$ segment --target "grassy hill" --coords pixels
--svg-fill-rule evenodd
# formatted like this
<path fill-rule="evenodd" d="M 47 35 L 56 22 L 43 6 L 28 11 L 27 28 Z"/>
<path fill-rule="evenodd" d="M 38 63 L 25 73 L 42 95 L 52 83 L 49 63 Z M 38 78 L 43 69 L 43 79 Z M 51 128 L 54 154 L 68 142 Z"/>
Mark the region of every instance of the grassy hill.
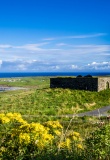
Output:
<path fill-rule="evenodd" d="M 59 88 L 55 89 L 50 89 L 49 86 L 49 77 L 34 77 L 30 78 L 21 78 L 18 82 L 17 78 L 16 81 L 12 82 L 1 81 L 0 84 L 1 85 L 15 86 L 19 86 L 29 88 L 26 90 L 21 90 L 2 92 L 0 94 L 0 109 L 2 113 L 11 112 L 18 112 L 22 114 L 23 115 L 32 115 L 38 117 L 39 120 L 41 116 L 46 116 L 49 118 L 53 116 L 55 117 L 58 116 L 69 114 L 73 114 L 88 111 L 105 106 L 110 104 L 110 90 L 106 90 L 99 92 L 82 91 L 78 90 L 63 89 Z"/>

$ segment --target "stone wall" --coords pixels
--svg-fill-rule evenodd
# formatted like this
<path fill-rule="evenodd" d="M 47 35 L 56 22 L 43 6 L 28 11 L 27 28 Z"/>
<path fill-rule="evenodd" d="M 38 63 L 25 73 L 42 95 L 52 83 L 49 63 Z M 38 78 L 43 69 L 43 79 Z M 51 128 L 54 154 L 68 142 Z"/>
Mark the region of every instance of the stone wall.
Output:
<path fill-rule="evenodd" d="M 98 77 L 98 91 L 99 91 L 110 88 L 110 77 Z"/>
<path fill-rule="evenodd" d="M 63 78 L 62 77 L 60 78 L 50 78 L 50 87 L 53 88 L 67 88 L 79 90 L 86 90 L 95 91 L 99 91 L 110 88 L 110 77 L 100 77 L 96 78 L 88 77 L 82 77 L 70 78 L 72 77 L 68 78 L 67 77 Z"/>
<path fill-rule="evenodd" d="M 98 91 L 98 78 L 84 77 L 70 78 L 66 78 L 66 77 L 64 78 L 50 78 L 50 87 L 53 88 L 67 88 L 79 90 L 87 90 L 94 91 Z"/>

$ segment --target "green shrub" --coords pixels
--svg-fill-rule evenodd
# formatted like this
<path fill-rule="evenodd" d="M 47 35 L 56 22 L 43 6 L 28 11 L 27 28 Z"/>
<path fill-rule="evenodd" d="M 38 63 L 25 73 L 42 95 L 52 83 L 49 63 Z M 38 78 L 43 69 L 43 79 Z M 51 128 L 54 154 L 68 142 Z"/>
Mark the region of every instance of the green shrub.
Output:
<path fill-rule="evenodd" d="M 85 142 L 88 155 L 92 158 L 96 160 L 96 159 L 100 160 L 99 159 L 103 160 L 107 159 L 108 160 L 107 158 L 110 158 L 110 124 L 106 125 L 98 129 L 92 133 L 91 133 L 89 138 L 87 138 Z"/>
<path fill-rule="evenodd" d="M 42 124 L 38 123 L 33 123 L 35 122 L 29 123 L 21 118 L 23 117 L 18 113 L 8 113 L 6 114 L 0 114 L 0 132 L 1 130 L 0 137 L 1 141 L 0 142 L 0 160 L 28 160 L 26 159 L 33 160 L 51 160 L 55 159 L 56 160 L 61 160 L 68 159 L 75 157 L 75 159 L 79 157 L 81 152 L 83 149 L 82 140 L 79 133 L 77 132 L 72 132 L 65 136 L 66 135 L 62 132 L 63 128 L 61 124 L 57 121 L 48 121 Z"/>

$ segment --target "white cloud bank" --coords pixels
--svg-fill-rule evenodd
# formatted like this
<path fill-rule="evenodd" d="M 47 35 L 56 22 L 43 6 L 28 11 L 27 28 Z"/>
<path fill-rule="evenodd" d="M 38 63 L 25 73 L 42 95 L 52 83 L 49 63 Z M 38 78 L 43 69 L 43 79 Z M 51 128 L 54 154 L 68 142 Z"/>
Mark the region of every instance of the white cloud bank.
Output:
<path fill-rule="evenodd" d="M 65 43 L 64 41 L 60 42 L 54 41 L 56 42 L 50 41 L 54 39 L 51 38 L 49 42 L 35 43 L 31 44 L 17 45 L 4 44 L 0 44 L 0 71 L 37 71 L 35 72 L 42 71 L 69 71 L 90 70 L 106 70 L 108 71 L 110 67 L 110 45 L 108 44 L 83 44 Z M 98 33 L 96 34 L 85 35 L 71 36 L 65 36 L 65 38 L 89 38 L 103 36 L 107 34 L 103 33 Z"/>
<path fill-rule="evenodd" d="M 5 72 L 10 71 L 8 72 L 20 71 L 18 72 L 22 71 L 37 72 L 50 72 L 54 71 L 63 72 L 61 71 L 65 72 L 74 71 L 72 72 L 81 71 L 110 71 L 110 61 L 102 62 L 93 62 L 88 64 L 82 65 L 79 64 L 79 65 L 67 63 L 54 62 L 50 62 L 49 64 L 49 62 L 33 60 L 27 61 L 15 60 L 17 61 L 0 61 L 0 71 Z"/>
<path fill-rule="evenodd" d="M 108 71 L 110 70 L 110 61 L 108 62 L 92 62 L 92 63 L 87 65 L 86 67 L 90 68 L 91 69 L 97 70 Z"/>

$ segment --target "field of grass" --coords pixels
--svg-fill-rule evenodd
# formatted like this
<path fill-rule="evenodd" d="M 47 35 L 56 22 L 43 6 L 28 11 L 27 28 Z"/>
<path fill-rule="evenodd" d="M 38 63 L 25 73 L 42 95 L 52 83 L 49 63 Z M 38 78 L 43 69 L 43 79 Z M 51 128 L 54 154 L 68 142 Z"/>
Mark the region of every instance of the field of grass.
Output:
<path fill-rule="evenodd" d="M 95 131 L 103 126 L 101 122 L 102 120 L 104 123 L 105 124 L 109 124 L 109 120 L 103 119 L 103 120 L 93 117 L 81 117 L 83 118 L 74 117 L 72 118 L 66 115 L 79 113 L 82 112 L 88 111 L 105 106 L 109 105 L 110 103 L 110 89 L 99 92 L 81 91 L 77 90 L 63 89 L 59 88 L 53 89 L 49 88 L 49 77 L 25 77 L 27 78 L 0 79 L 0 86 L 12 86 L 28 88 L 22 90 L 10 91 L 0 92 L 0 111 L 1 115 L 2 113 L 6 114 L 10 112 L 13 113 L 19 113 L 22 115 L 23 119 L 30 123 L 34 122 L 43 124 L 44 122 L 51 121 L 55 121 L 57 120 L 62 124 L 63 128 L 63 132 L 68 134 L 73 131 L 80 133 L 83 138 L 84 139 L 85 139 L 89 136 L 91 132 Z M 68 152 L 67 150 L 64 152 Z M 82 159 L 84 160 L 84 156 Z M 70 150 L 69 153 L 67 154 L 70 154 Z"/>
<path fill-rule="evenodd" d="M 21 78 L 11 79 L 12 82 L 10 82 L 10 79 L 1 79 L 0 84 L 6 86 L 6 85 L 11 86 L 18 86 L 28 88 L 23 90 L 10 91 L 0 92 L 0 111 L 1 113 L 16 112 L 20 113 L 24 118 L 30 122 L 34 121 L 35 122 L 44 122 L 48 120 L 59 120 L 66 127 L 71 119 L 72 118 L 64 115 L 73 114 L 74 114 L 91 110 L 105 106 L 110 104 L 110 90 L 106 90 L 99 92 L 81 91 L 77 90 L 63 89 L 60 88 L 56 89 L 50 89 L 49 86 L 49 77 L 27 77 L 25 78 Z M 92 120 L 93 122 L 98 120 L 95 118 L 90 118 L 84 117 L 86 118 L 75 118 L 72 122 L 71 128 L 77 130 L 77 131 L 83 128 L 85 132 L 83 133 L 87 132 L 87 130 L 92 130 L 94 124 L 89 126 L 88 122 Z M 8 84 L 7 80 L 9 80 Z"/>
<path fill-rule="evenodd" d="M 18 112 L 22 114 L 23 115 L 34 115 L 39 116 L 43 115 L 48 116 L 59 116 L 69 114 L 73 114 L 91 110 L 105 106 L 110 104 L 110 90 L 105 90 L 98 93 L 98 92 L 83 91 L 66 89 L 60 89 L 62 88 L 56 89 L 50 89 L 49 86 L 49 78 L 47 77 L 45 78 L 40 77 L 36 78 L 23 78 L 19 81 L 13 82 L 8 82 L 8 85 L 9 86 L 18 86 L 27 88 L 27 90 L 6 91 L 0 93 L 0 108 L 2 113 L 7 112 Z M 7 83 L 7 82 L 0 82 L 0 85 L 6 85 Z"/>
<path fill-rule="evenodd" d="M 49 87 L 49 78 L 47 77 L 20 77 L 18 78 L 0 78 L 0 86 L 6 86 L 21 87 L 36 88 L 38 88 L 38 90 L 40 86 L 40 88 Z"/>

